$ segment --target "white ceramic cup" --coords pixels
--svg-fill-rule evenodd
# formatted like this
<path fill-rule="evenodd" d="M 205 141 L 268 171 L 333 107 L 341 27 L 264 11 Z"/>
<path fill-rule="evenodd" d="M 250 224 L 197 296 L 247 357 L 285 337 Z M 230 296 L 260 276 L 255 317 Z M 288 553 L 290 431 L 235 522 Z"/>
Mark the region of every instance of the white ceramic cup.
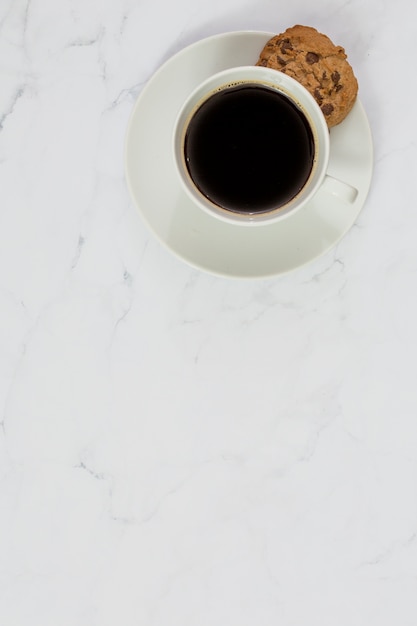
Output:
<path fill-rule="evenodd" d="M 345 202 L 353 202 L 356 197 L 356 190 L 346 184 L 327 175 L 330 148 L 329 131 L 324 116 L 315 100 L 301 84 L 289 76 L 276 70 L 259 66 L 244 66 L 233 68 L 217 73 L 201 83 L 187 98 L 180 109 L 174 126 L 173 141 L 173 153 L 178 175 L 185 192 L 199 208 L 217 218 L 230 223 L 251 226 L 268 224 L 283 219 L 304 207 L 324 184 L 328 192 L 340 197 Z M 312 133 L 314 144 L 314 155 L 313 164 L 309 177 L 299 192 L 284 204 L 266 211 L 257 213 L 240 212 L 219 206 L 202 193 L 192 179 L 187 167 L 184 147 L 187 128 L 194 114 L 207 99 L 222 90 L 245 83 L 258 84 L 277 91 L 287 97 L 301 110 L 308 122 Z M 272 124 L 272 120 L 265 120 L 265 124 Z"/>

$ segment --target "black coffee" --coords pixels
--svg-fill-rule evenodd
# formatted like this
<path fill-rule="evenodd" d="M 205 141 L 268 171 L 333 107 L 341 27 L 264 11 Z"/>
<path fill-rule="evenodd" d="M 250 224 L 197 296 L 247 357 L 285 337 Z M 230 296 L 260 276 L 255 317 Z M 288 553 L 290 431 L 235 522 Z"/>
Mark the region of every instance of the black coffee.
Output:
<path fill-rule="evenodd" d="M 219 91 L 205 101 L 192 117 L 186 133 L 184 150 L 187 167 L 192 180 L 201 192 L 214 203 L 228 210 L 253 214 L 265 212 L 284 205 L 302 189 L 310 175 L 314 158 L 314 141 L 310 126 L 303 112 L 283 94 L 255 83 L 245 83 Z"/>

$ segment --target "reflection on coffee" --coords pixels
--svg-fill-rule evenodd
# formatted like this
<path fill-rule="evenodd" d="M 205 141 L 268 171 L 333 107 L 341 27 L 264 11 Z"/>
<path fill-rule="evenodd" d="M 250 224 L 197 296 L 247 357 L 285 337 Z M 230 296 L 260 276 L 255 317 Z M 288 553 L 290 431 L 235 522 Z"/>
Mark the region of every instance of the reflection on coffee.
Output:
<path fill-rule="evenodd" d="M 297 195 L 309 178 L 314 160 L 314 140 L 310 126 L 303 112 L 287 97 L 274 89 L 255 83 L 243 83 L 223 89 L 210 97 L 197 109 L 188 126 L 184 146 L 184 155 L 189 174 L 200 192 L 218 206 L 231 211 L 253 214 L 266 212 L 284 205 Z"/>

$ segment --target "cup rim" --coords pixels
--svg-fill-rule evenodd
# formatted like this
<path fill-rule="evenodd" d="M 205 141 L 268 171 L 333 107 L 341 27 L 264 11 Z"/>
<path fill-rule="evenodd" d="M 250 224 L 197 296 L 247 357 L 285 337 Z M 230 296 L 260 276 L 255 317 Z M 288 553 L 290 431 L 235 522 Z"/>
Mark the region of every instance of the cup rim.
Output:
<path fill-rule="evenodd" d="M 245 65 L 220 71 L 206 78 L 190 92 L 177 113 L 174 125 L 173 140 L 173 151 L 175 165 L 182 187 L 196 205 L 210 215 L 228 223 L 252 226 L 271 224 L 293 214 L 304 206 L 317 192 L 325 176 L 329 159 L 330 143 L 328 127 L 320 107 L 308 90 L 295 79 L 275 69 L 261 66 Z M 247 82 L 264 84 L 283 93 L 300 108 L 310 124 L 316 147 L 313 166 L 306 183 L 297 195 L 282 206 L 263 212 L 252 214 L 243 213 L 224 208 L 211 201 L 197 188 L 186 167 L 184 153 L 184 141 L 187 125 L 196 111 L 208 98 L 225 88 Z"/>

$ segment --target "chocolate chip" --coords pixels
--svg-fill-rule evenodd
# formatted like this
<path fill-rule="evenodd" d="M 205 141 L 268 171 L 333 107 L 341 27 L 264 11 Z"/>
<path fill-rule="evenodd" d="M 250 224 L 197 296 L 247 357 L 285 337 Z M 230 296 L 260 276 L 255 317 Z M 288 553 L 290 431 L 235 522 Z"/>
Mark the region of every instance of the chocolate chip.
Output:
<path fill-rule="evenodd" d="M 314 64 L 318 62 L 319 60 L 319 55 L 313 52 L 308 52 L 306 56 L 306 60 L 308 64 Z"/>
<path fill-rule="evenodd" d="M 293 47 L 289 39 L 284 39 L 281 48 L 281 53 L 285 55 L 288 50 L 293 50 Z"/>
<path fill-rule="evenodd" d="M 336 86 L 338 84 L 340 80 L 340 76 L 339 72 L 336 71 L 331 74 L 332 81 L 335 83 Z"/>
<path fill-rule="evenodd" d="M 277 57 L 276 56 L 278 62 L 281 66 L 285 66 L 287 62 L 281 57 L 278 54 Z"/>
<path fill-rule="evenodd" d="M 338 92 L 343 89 L 343 85 L 342 84 L 338 84 L 337 86 L 336 84 L 335 91 Z"/>
<path fill-rule="evenodd" d="M 327 75 L 326 71 L 323 71 L 322 78 L 322 80 L 327 80 Z"/>
<path fill-rule="evenodd" d="M 334 108 L 332 104 L 329 103 L 322 105 L 321 109 L 324 115 L 327 116 L 331 114 L 333 112 Z"/>
<path fill-rule="evenodd" d="M 317 87 L 314 91 L 314 96 L 319 105 L 321 105 L 323 101 L 323 98 L 318 88 Z"/>

